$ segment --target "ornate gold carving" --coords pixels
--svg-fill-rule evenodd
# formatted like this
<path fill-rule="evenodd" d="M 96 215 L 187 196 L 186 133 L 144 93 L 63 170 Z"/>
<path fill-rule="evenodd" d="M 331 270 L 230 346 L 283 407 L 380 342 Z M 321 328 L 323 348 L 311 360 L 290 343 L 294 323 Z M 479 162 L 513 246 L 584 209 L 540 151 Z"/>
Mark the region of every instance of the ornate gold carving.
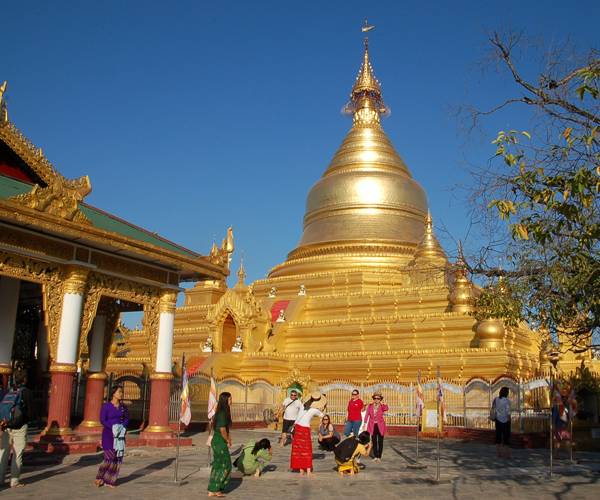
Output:
<path fill-rule="evenodd" d="M 52 373 L 75 373 L 77 372 L 77 368 L 76 364 L 60 364 L 54 363 L 50 365 L 49 371 Z"/>
<path fill-rule="evenodd" d="M 88 343 L 88 335 L 93 323 L 93 321 L 96 316 L 101 297 L 100 291 L 96 288 L 90 288 L 86 294 L 83 309 L 81 327 L 80 333 L 78 358 L 83 357 L 81 356 L 89 354 Z"/>
<path fill-rule="evenodd" d="M 90 182 L 87 176 L 83 178 L 84 182 L 76 186 L 68 185 L 70 184 L 61 176 L 55 179 L 53 183 L 46 188 L 36 184 L 30 193 L 19 195 L 9 198 L 10 201 L 24 205 L 38 211 L 55 215 L 67 220 L 90 224 L 92 223 L 80 210 L 78 205 L 92 190 Z"/>
<path fill-rule="evenodd" d="M 92 373 L 88 372 L 86 376 L 87 379 L 107 379 L 108 377 L 107 373 L 103 372 L 96 372 Z"/>
<path fill-rule="evenodd" d="M 152 372 L 149 377 L 152 380 L 172 380 L 173 378 L 173 374 L 171 373 Z"/>
<path fill-rule="evenodd" d="M 233 235 L 233 231 L 231 226 L 228 230 L 227 237 L 223 239 L 222 244 L 220 250 L 214 242 L 209 255 L 205 257 L 208 261 L 220 266 L 222 266 L 226 269 L 230 268 L 229 267 L 229 263 L 231 259 L 230 255 L 234 250 Z"/>
<path fill-rule="evenodd" d="M 102 301 L 103 315 L 106 315 L 106 321 L 103 346 L 102 359 L 102 370 L 105 371 L 107 360 L 109 356 L 111 346 L 113 341 L 113 337 L 120 321 L 121 315 L 115 299 L 110 302 L 106 301 Z"/>
<path fill-rule="evenodd" d="M 174 290 L 170 289 L 161 290 L 160 299 L 159 313 L 167 313 L 174 314 L 175 312 L 177 297 L 178 292 Z"/>
<path fill-rule="evenodd" d="M 93 252 L 90 262 L 100 270 L 104 270 L 109 271 L 123 275 L 138 278 L 157 283 L 166 284 L 168 277 L 168 272 L 138 263 L 101 253 Z"/>
<path fill-rule="evenodd" d="M 302 388 L 303 395 L 309 394 L 310 390 L 310 383 L 311 379 L 310 376 L 302 374 L 297 365 L 295 363 L 291 372 L 281 377 L 282 389 L 283 387 L 284 391 L 294 383 L 298 383 Z"/>
<path fill-rule="evenodd" d="M 10 375 L 13 371 L 12 367 L 4 365 L 0 365 L 0 375 Z"/>
<path fill-rule="evenodd" d="M 86 282 L 89 271 L 88 269 L 77 266 L 67 266 L 65 269 L 65 277 L 63 287 L 64 294 L 71 293 L 80 295 L 84 295 L 86 286 Z"/>
<path fill-rule="evenodd" d="M 37 235 L 29 232 L 20 231 L 4 226 L 0 230 L 0 240 L 2 243 L 20 250 L 25 250 L 41 254 L 66 260 L 71 259 L 73 254 L 73 246 L 69 244 L 64 243 Z"/>

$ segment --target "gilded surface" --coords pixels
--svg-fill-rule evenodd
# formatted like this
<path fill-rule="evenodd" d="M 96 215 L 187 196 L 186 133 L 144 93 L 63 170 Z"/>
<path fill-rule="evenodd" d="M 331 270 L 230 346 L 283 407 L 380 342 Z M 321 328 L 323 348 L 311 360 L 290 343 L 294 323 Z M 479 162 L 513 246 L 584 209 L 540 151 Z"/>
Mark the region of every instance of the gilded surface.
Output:
<path fill-rule="evenodd" d="M 160 301 L 159 312 L 162 313 L 174 314 L 177 298 L 178 291 L 167 289 L 161 291 L 160 296 Z"/>
<path fill-rule="evenodd" d="M 58 364 L 54 363 L 50 365 L 49 371 L 52 373 L 73 373 L 73 374 L 77 372 L 77 366 L 74 364 Z"/>
<path fill-rule="evenodd" d="M 103 313 L 106 317 L 104 336 L 102 359 L 102 370 L 106 371 L 106 366 L 114 336 L 121 318 L 121 315 L 116 299 L 109 302 L 102 301 Z"/>
<path fill-rule="evenodd" d="M 172 380 L 174 377 L 172 373 L 168 373 L 154 372 L 149 375 L 150 380 Z"/>
<path fill-rule="evenodd" d="M 90 289 L 85 295 L 82 316 L 78 354 L 78 360 L 82 357 L 87 358 L 89 354 L 88 345 L 88 336 L 94 320 L 96 316 L 101 297 L 100 291 L 96 289 Z"/>
<path fill-rule="evenodd" d="M 76 257 L 75 255 L 76 260 L 83 262 L 87 262 L 89 258 L 90 254 L 90 250 L 81 247 L 77 247 L 76 250 Z"/>
<path fill-rule="evenodd" d="M 149 281 L 166 285 L 168 277 L 168 272 L 163 270 L 144 265 L 133 261 L 122 259 L 110 255 L 93 252 L 91 259 L 91 264 L 97 266 L 99 270 L 104 270 L 109 271 L 123 275 L 139 278 Z"/>
<path fill-rule="evenodd" d="M 70 265 L 65 267 L 63 290 L 65 294 L 69 293 L 81 295 L 83 296 L 86 290 L 86 282 L 89 271 L 89 269 L 77 266 Z"/>
<path fill-rule="evenodd" d="M 73 245 L 47 238 L 28 232 L 13 229 L 2 225 L 0 232 L 0 242 L 8 246 L 13 247 L 19 250 L 24 250 L 62 259 L 67 260 L 72 258 L 74 249 Z"/>
<path fill-rule="evenodd" d="M 58 216 L 66 220 L 87 224 L 93 224 L 80 210 L 78 205 L 91 191 L 91 185 L 86 175 L 82 184 L 74 187 L 70 186 L 65 178 L 57 177 L 52 184 L 45 188 L 37 184 L 33 188 L 30 193 L 23 194 L 9 198 L 9 201 L 24 205 L 35 210 Z"/>
<path fill-rule="evenodd" d="M 295 363 L 292 370 L 287 374 L 281 377 L 281 382 L 283 390 L 283 396 L 287 398 L 286 389 L 294 383 L 298 384 L 302 387 L 302 391 L 303 395 L 307 395 L 310 391 L 311 376 L 302 373 Z"/>

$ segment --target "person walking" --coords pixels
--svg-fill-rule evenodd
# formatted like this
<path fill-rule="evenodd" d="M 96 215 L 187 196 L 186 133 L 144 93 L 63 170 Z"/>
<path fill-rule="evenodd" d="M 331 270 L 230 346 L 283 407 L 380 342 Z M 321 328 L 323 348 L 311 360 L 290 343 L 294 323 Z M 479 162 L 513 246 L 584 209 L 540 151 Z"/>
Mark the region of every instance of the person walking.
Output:
<path fill-rule="evenodd" d="M 115 488 L 116 482 L 121 468 L 124 450 L 124 441 L 125 431 L 129 421 L 129 414 L 126 405 L 122 403 L 123 397 L 123 387 L 119 385 L 114 385 L 109 392 L 109 401 L 102 406 L 100 414 L 100 421 L 104 427 L 102 433 L 102 446 L 104 453 L 104 458 L 99 468 L 94 484 L 98 487 L 104 486 L 110 488 Z"/>
<path fill-rule="evenodd" d="M 281 440 L 279 448 L 284 448 L 289 429 L 293 426 L 299 411 L 303 409 L 303 406 L 301 402 L 298 398 L 298 394 L 296 390 L 292 390 L 290 393 L 290 397 L 285 398 L 276 416 L 277 419 L 283 412 L 283 422 Z"/>
<path fill-rule="evenodd" d="M 231 413 L 232 395 L 228 392 L 222 392 L 219 397 L 217 407 L 212 422 L 212 427 L 215 431 L 211 441 L 211 447 L 213 451 L 213 463 L 208 488 L 208 497 L 225 497 L 223 493 L 229 482 L 231 474 L 232 466 L 229 450 L 231 446 L 231 435 L 229 431 L 232 424 Z"/>
<path fill-rule="evenodd" d="M 254 440 L 250 440 L 244 448 L 237 460 L 237 468 L 246 476 L 252 475 L 257 478 L 260 477 L 265 466 L 263 460 L 270 461 L 272 457 L 273 450 L 269 439 L 264 438 L 257 442 Z"/>
<path fill-rule="evenodd" d="M 348 405 L 348 413 L 344 433 L 347 438 L 352 434 L 356 437 L 358 437 L 360 428 L 362 423 L 362 410 L 364 406 L 363 401 L 359 397 L 359 393 L 357 389 L 354 389 L 351 394 L 351 399 Z"/>
<path fill-rule="evenodd" d="M 16 370 L 14 374 L 14 379 L 15 385 L 13 390 L 20 392 L 20 403 L 22 414 L 21 423 L 11 428 L 4 428 L 0 430 L 1 435 L 0 440 L 0 488 L 6 487 L 5 478 L 11 446 L 13 449 L 13 456 L 11 464 L 11 471 L 10 488 L 19 488 L 25 486 L 20 481 L 20 474 L 23 458 L 23 454 L 26 448 L 27 440 L 28 422 L 32 419 L 33 405 L 33 398 L 32 391 L 26 387 L 27 381 L 27 372 L 24 370 Z M 12 392 L 8 391 L 5 397 Z"/>
<path fill-rule="evenodd" d="M 333 452 L 336 446 L 340 441 L 340 435 L 334 425 L 330 421 L 330 417 L 327 415 L 323 415 L 322 422 L 318 430 L 318 439 L 320 446 L 323 451 L 328 451 Z"/>
<path fill-rule="evenodd" d="M 496 410 L 495 430 L 496 428 L 495 444 L 498 458 L 503 456 L 500 450 L 500 446 L 503 439 L 506 454 L 506 458 L 515 458 L 510 454 L 509 445 L 511 430 L 511 408 L 510 401 L 508 397 L 509 393 L 509 387 L 502 387 L 497 398 L 494 399 L 493 404 Z"/>
<path fill-rule="evenodd" d="M 314 416 L 323 417 L 323 412 L 327 404 L 327 400 L 325 395 L 318 392 L 314 392 L 309 395 L 307 400 L 304 404 L 304 408 L 299 413 L 294 425 L 294 431 L 292 439 L 292 447 L 290 468 L 299 470 L 301 476 L 305 475 L 309 477 L 316 476 L 312 471 L 313 467 L 313 459 L 312 444 L 310 432 L 310 422 Z"/>
<path fill-rule="evenodd" d="M 365 418 L 368 433 L 372 436 L 373 461 L 381 461 L 384 437 L 387 433 L 387 429 L 384 417 L 384 412 L 388 411 L 389 407 L 385 402 L 385 399 L 380 391 L 373 394 L 373 402 L 368 406 Z"/>

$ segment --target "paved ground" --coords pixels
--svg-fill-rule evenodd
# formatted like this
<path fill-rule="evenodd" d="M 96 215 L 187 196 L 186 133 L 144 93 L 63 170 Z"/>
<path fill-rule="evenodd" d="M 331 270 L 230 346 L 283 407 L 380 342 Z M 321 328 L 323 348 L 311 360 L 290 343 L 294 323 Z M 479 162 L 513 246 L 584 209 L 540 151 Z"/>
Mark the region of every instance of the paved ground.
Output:
<path fill-rule="evenodd" d="M 340 476 L 335 472 L 333 456 L 315 450 L 314 468 L 317 476 L 313 478 L 300 477 L 298 473 L 289 471 L 290 445 L 282 450 L 274 447 L 274 457 L 262 478 L 242 477 L 239 472 L 234 473 L 227 491 L 228 498 L 262 500 L 280 498 L 287 500 L 361 498 L 367 500 L 371 494 L 383 498 L 434 499 L 441 498 L 472 499 L 491 498 L 495 500 L 512 498 L 525 499 L 591 499 L 600 497 L 600 453 L 579 452 L 579 465 L 564 459 L 555 464 L 555 478 L 548 479 L 549 465 L 548 450 L 514 450 L 516 460 L 496 459 L 494 446 L 448 439 L 441 442 L 441 478 L 452 481 L 445 484 L 431 484 L 427 480 L 436 477 L 436 441 L 421 440 L 421 462 L 429 467 L 424 470 L 411 470 L 406 468 L 415 458 L 415 439 L 400 437 L 385 437 L 383 462 L 379 463 L 363 458 L 364 469 L 357 476 Z M 67 498 L 170 499 L 205 497 L 209 474 L 206 433 L 192 435 L 195 447 L 180 450 L 178 478 L 188 482 L 183 486 L 174 486 L 175 449 L 129 448 L 115 490 L 94 487 L 93 482 L 102 455 L 69 456 L 53 463 L 40 463 L 24 467 L 21 478 L 25 488 L 0 490 L 0 497 L 8 499 L 41 498 L 50 500 Z M 243 444 L 251 439 L 267 437 L 277 446 L 278 433 L 269 430 L 253 431 L 236 430 L 233 434 L 232 456 L 237 456 Z"/>

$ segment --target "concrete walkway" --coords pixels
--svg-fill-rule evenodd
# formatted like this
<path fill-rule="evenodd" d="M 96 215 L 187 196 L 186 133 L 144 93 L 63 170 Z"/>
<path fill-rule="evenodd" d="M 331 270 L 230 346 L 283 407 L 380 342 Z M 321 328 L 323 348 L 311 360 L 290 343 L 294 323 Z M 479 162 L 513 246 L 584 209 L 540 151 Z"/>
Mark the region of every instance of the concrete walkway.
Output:
<path fill-rule="evenodd" d="M 549 450 L 514 450 L 515 460 L 496 459 L 494 446 L 449 439 L 441 441 L 441 478 L 452 481 L 445 484 L 432 484 L 427 481 L 436 477 L 436 440 L 421 440 L 420 462 L 429 467 L 423 470 L 412 470 L 406 468 L 415 458 L 415 439 L 402 437 L 385 437 L 383 462 L 373 462 L 368 458 L 362 458 L 363 470 L 356 476 L 341 476 L 336 473 L 333 455 L 318 451 L 314 444 L 314 467 L 317 477 L 307 478 L 289 470 L 291 447 L 277 448 L 279 434 L 272 430 L 248 431 L 234 430 L 233 435 L 232 457 L 236 457 L 249 439 L 268 437 L 274 446 L 273 460 L 266 467 L 266 474 L 260 478 L 244 477 L 238 472 L 233 473 L 227 492 L 227 498 L 264 500 L 279 498 L 287 500 L 361 498 L 366 500 L 375 495 L 382 499 L 392 498 L 427 499 L 449 498 L 464 499 L 536 499 L 597 499 L 600 495 L 600 453 L 580 452 L 578 464 L 565 460 L 555 462 L 555 477 L 549 480 Z M 174 486 L 175 449 L 130 448 L 127 452 L 116 489 L 97 488 L 92 484 L 103 454 L 69 456 L 50 461 L 46 459 L 24 466 L 21 478 L 25 488 L 0 490 L 0 497 L 9 499 L 42 498 L 50 500 L 68 498 L 173 499 L 205 498 L 210 470 L 207 464 L 206 433 L 193 434 L 194 447 L 180 450 L 178 478 L 188 482 L 181 486 Z"/>

